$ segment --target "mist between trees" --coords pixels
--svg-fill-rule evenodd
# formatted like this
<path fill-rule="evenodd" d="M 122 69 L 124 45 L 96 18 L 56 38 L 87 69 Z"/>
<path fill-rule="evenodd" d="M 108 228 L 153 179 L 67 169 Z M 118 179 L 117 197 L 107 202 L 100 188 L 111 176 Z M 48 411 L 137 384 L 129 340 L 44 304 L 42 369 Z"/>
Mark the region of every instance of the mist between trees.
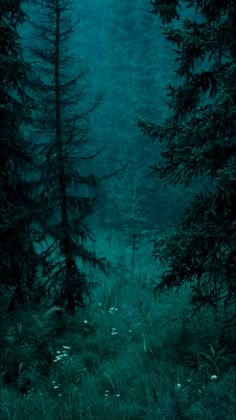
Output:
<path fill-rule="evenodd" d="M 38 0 L 16 2 L 2 0 L 0 7 L 0 48 L 1 54 L 0 125 L 0 295 L 3 332 L 1 341 L 3 402 L 1 407 L 3 418 L 32 418 L 34 408 L 39 418 L 108 419 L 115 418 L 134 419 L 233 419 L 234 387 L 235 305 L 236 223 L 235 192 L 236 34 L 236 7 L 234 1 L 140 1 L 115 0 L 93 1 Z"/>

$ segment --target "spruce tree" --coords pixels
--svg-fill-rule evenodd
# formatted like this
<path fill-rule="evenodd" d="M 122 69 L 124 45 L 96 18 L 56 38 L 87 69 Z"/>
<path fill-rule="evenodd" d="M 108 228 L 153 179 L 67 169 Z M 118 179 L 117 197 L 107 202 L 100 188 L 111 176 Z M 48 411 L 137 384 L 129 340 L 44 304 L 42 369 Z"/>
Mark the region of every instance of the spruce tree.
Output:
<path fill-rule="evenodd" d="M 160 16 L 164 29 L 164 35 L 173 45 L 176 55 L 176 67 L 177 83 L 169 86 L 168 92 L 171 115 L 165 120 L 164 124 L 158 124 L 146 118 L 141 118 L 138 123 L 141 130 L 153 140 L 163 142 L 164 147 L 161 158 L 153 168 L 160 178 L 174 185 L 178 184 L 187 185 L 197 179 L 202 186 L 201 191 L 196 194 L 187 207 L 178 223 L 164 239 L 155 242 L 154 255 L 167 265 L 156 289 L 180 287 L 185 284 L 190 284 L 192 289 L 192 303 L 196 304 L 195 311 L 210 304 L 217 308 L 223 304 L 232 310 L 230 324 L 234 322 L 234 306 L 236 301 L 236 148 L 236 1 L 194 1 L 186 0 L 179 3 L 175 0 L 167 2 L 160 0 L 152 0 L 153 13 Z M 181 20 L 184 7 L 189 17 Z"/>
<path fill-rule="evenodd" d="M 8 310 L 13 310 L 17 303 L 26 304 L 32 297 L 34 282 L 36 275 L 37 258 L 33 248 L 31 236 L 31 225 L 33 217 L 33 201 L 31 195 L 32 190 L 30 179 L 25 176 L 29 171 L 31 163 L 31 150 L 24 137 L 25 115 L 29 113 L 30 109 L 29 99 L 25 93 L 28 70 L 22 56 L 18 29 L 25 19 L 25 15 L 22 8 L 23 1 L 14 2 L 3 0 L 0 6 L 0 75 L 1 79 L 0 90 L 0 217 L 0 282 L 1 292 L 9 303 Z"/>
<path fill-rule="evenodd" d="M 96 187 L 98 179 L 89 169 L 88 162 L 97 154 L 89 149 L 89 116 L 99 103 L 101 99 L 100 94 L 92 102 L 86 97 L 87 89 L 87 76 L 86 71 L 80 61 L 75 58 L 72 49 L 73 35 L 78 22 L 73 19 L 72 2 L 64 0 L 41 0 L 34 3 L 36 7 L 32 9 L 33 30 L 36 35 L 33 43 L 30 47 L 35 70 L 32 82 L 34 89 L 35 111 L 32 120 L 35 134 L 38 163 L 38 191 L 42 207 L 44 211 L 40 224 L 40 228 L 44 237 L 51 239 L 51 244 L 44 254 L 51 262 L 50 278 L 47 283 L 48 291 L 53 291 L 52 300 L 72 313 L 77 306 L 83 306 L 90 295 L 88 278 L 83 268 L 83 262 L 97 266 L 104 271 L 104 260 L 99 258 L 86 246 L 86 241 L 92 236 L 86 218 L 93 213 L 95 201 L 89 193 L 90 187 Z"/>

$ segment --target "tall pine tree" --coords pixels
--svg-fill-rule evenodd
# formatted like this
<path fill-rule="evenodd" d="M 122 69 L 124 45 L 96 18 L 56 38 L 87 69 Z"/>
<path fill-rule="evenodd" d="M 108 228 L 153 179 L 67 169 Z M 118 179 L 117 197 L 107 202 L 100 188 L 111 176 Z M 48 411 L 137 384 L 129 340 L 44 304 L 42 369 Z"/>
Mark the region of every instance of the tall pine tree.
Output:
<path fill-rule="evenodd" d="M 81 306 L 85 304 L 86 296 L 90 296 L 88 279 L 82 265 L 86 263 L 94 265 L 104 270 L 104 261 L 98 258 L 86 245 L 86 240 L 92 237 L 86 219 L 93 211 L 95 202 L 89 193 L 90 187 L 95 187 L 98 181 L 95 175 L 88 170 L 88 162 L 96 155 L 96 151 L 92 152 L 88 147 L 89 131 L 89 116 L 99 103 L 101 99 L 99 95 L 91 104 L 86 96 L 87 90 L 87 83 L 86 72 L 79 60 L 75 60 L 72 48 L 73 35 L 78 22 L 73 19 L 72 2 L 64 0 L 40 0 L 34 3 L 32 19 L 35 33 L 34 45 L 30 47 L 35 68 L 33 81 L 35 106 L 33 121 L 38 162 L 38 172 L 40 176 L 38 180 L 40 198 L 44 212 L 40 228 L 45 237 L 50 237 L 52 242 L 45 255 L 52 255 L 50 279 L 47 284 L 49 290 L 53 291 L 53 299 L 58 304 L 73 312 L 76 306 Z"/>
<path fill-rule="evenodd" d="M 179 3 L 184 8 L 191 8 L 192 18 L 185 18 L 181 24 L 181 8 L 176 0 L 166 2 L 162 0 L 152 0 L 153 13 L 159 15 L 164 26 L 164 34 L 173 45 L 176 53 L 176 74 L 179 79 L 178 84 L 169 86 L 169 105 L 172 115 L 161 125 L 144 118 L 140 119 L 138 124 L 142 131 L 154 141 L 158 140 L 164 143 L 165 149 L 162 153 L 162 159 L 152 168 L 161 178 L 174 185 L 181 184 L 188 185 L 192 180 L 201 179 L 207 180 L 208 186 L 195 196 L 182 216 L 177 226 L 173 227 L 173 232 L 165 238 L 155 243 L 154 255 L 162 260 L 167 266 L 156 289 L 165 287 L 169 288 L 178 287 L 187 283 L 192 286 L 192 302 L 197 305 L 196 309 L 206 305 L 213 305 L 217 308 L 221 303 L 232 309 L 236 302 L 236 117 L 236 1 L 206 0 L 186 0 Z M 235 322 L 233 313 L 230 323 Z"/>

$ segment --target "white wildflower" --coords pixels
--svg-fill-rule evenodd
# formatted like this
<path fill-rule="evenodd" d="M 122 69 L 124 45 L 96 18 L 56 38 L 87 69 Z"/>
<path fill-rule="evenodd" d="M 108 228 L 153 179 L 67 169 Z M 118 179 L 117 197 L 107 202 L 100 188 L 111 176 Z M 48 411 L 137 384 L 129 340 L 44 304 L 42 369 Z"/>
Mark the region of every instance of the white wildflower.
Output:
<path fill-rule="evenodd" d="M 68 355 L 66 351 L 64 350 L 62 351 L 57 351 L 57 354 L 53 362 L 56 363 L 54 362 L 58 362 L 62 360 L 63 358 L 68 357 Z"/>
<path fill-rule="evenodd" d="M 211 380 L 217 380 L 217 375 L 211 375 Z"/>
<path fill-rule="evenodd" d="M 116 329 L 116 328 L 113 327 L 111 333 L 111 335 L 117 335 L 118 333 Z"/>
<path fill-rule="evenodd" d="M 114 307 L 110 307 L 109 311 L 108 312 L 112 314 L 117 311 L 118 311 L 118 308 Z"/>

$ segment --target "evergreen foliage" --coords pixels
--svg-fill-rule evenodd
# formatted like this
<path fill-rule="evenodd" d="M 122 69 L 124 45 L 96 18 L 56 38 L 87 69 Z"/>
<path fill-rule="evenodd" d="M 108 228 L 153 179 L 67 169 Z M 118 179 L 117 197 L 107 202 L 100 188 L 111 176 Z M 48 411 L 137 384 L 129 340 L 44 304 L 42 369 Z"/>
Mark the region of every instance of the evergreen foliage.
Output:
<path fill-rule="evenodd" d="M 31 224 L 35 214 L 35 208 L 31 197 L 32 185 L 27 179 L 26 174 L 31 166 L 31 149 L 23 135 L 23 129 L 27 115 L 30 111 L 30 104 L 26 92 L 28 69 L 23 59 L 19 40 L 18 27 L 25 19 L 21 1 L 11 2 L 2 0 L 1 4 L 0 25 L 0 73 L 1 77 L 0 94 L 0 119 L 1 123 L 0 132 L 0 256 L 0 275 L 1 293 L 7 293 L 11 295 L 8 310 L 13 310 L 17 303 L 26 303 L 32 295 L 38 260 L 32 246 Z"/>
<path fill-rule="evenodd" d="M 236 299 L 236 206 L 236 122 L 236 86 L 235 82 L 236 72 L 236 6 L 234 1 L 184 1 L 180 4 L 176 1 L 165 2 L 156 0 L 153 3 L 153 13 L 160 16 L 164 25 L 164 34 L 173 45 L 176 53 L 176 73 L 179 83 L 170 85 L 168 91 L 171 116 L 166 119 L 163 125 L 141 118 L 138 123 L 142 131 L 154 141 L 158 140 L 164 143 L 166 149 L 161 152 L 162 158 L 152 169 L 161 178 L 172 184 L 189 184 L 195 179 L 207 181 L 207 188 L 203 188 L 194 198 L 181 217 L 178 225 L 174 227 L 170 235 L 155 243 L 154 253 L 167 267 L 156 289 L 176 287 L 190 282 L 193 293 L 192 302 L 197 305 L 197 309 L 208 304 L 218 306 L 222 303 L 234 309 Z M 172 20 L 180 17 L 181 7 L 195 7 L 195 17 L 184 19 L 182 27 Z"/>
<path fill-rule="evenodd" d="M 38 173 L 39 198 L 43 209 L 43 216 L 40 222 L 42 233 L 51 239 L 50 246 L 45 254 L 46 258 L 53 255 L 53 261 L 47 286 L 49 292 L 53 291 L 54 300 L 59 304 L 65 306 L 69 310 L 74 311 L 76 305 L 84 305 L 86 296 L 90 297 L 89 292 L 88 280 L 82 268 L 82 262 L 96 265 L 104 271 L 104 261 L 100 259 L 91 251 L 85 245 L 86 240 L 92 237 L 85 219 L 93 212 L 94 204 L 94 199 L 89 193 L 89 188 L 97 185 L 98 179 L 94 174 L 86 171 L 86 163 L 98 153 L 90 150 L 87 146 L 88 138 L 89 114 L 94 110 L 101 100 L 100 94 L 91 105 L 86 98 L 86 70 L 81 63 L 73 59 L 73 54 L 70 49 L 72 36 L 79 21 L 73 21 L 72 12 L 72 3 L 64 0 L 44 0 L 35 2 L 37 15 L 37 21 L 32 21 L 36 34 L 35 44 L 30 48 L 35 69 L 32 84 L 34 91 L 35 110 L 33 118 L 34 131 L 36 135 L 36 142 L 37 158 L 39 162 Z M 57 252 L 57 263 L 54 257 Z"/>

